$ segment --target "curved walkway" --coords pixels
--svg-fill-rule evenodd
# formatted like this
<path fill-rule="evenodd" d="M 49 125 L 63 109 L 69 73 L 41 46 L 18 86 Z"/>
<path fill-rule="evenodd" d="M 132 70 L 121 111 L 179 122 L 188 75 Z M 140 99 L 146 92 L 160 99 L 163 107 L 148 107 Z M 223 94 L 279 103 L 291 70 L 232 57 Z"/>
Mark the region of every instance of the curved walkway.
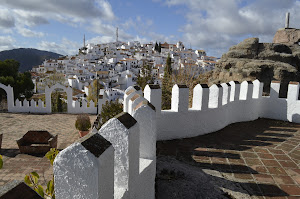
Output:
<path fill-rule="evenodd" d="M 185 190 L 186 193 L 185 198 L 211 198 L 213 192 L 219 191 L 223 194 L 217 198 L 294 198 L 292 199 L 300 198 L 300 124 L 296 124 L 292 123 L 266 119 L 259 119 L 252 122 L 245 122 L 233 124 L 217 132 L 192 138 L 158 142 L 157 147 L 157 157 L 158 161 L 157 172 L 157 198 L 170 198 L 174 199 L 183 197 L 180 192 Z M 181 180 L 177 182 L 179 187 L 186 187 L 183 189 L 176 189 L 176 185 L 172 181 L 172 172 L 174 180 L 176 180 L 176 166 L 170 167 L 169 162 L 174 160 L 178 162 L 178 168 L 182 168 L 185 164 L 185 171 L 179 169 L 181 174 Z M 184 182 L 184 176 L 190 176 L 188 186 L 183 186 L 180 182 Z M 204 194 L 203 190 L 210 182 L 212 190 L 207 190 Z M 203 178 L 202 182 L 197 181 L 197 176 Z M 197 192 L 203 192 L 200 196 L 194 197 Z M 189 175 L 191 170 L 195 173 L 194 177 Z M 163 194 L 164 190 L 170 190 L 167 195 Z M 175 172 L 167 171 L 168 168 L 173 168 Z M 170 182 L 165 181 L 167 175 Z M 190 184 L 194 188 L 189 188 Z"/>

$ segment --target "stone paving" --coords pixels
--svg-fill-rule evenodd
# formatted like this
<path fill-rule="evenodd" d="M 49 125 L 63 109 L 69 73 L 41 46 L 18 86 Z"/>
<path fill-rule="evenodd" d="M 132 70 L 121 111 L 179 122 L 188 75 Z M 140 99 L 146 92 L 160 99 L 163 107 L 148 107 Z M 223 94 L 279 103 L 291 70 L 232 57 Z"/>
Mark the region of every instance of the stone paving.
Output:
<path fill-rule="evenodd" d="M 300 198 L 300 124 L 296 124 L 274 120 L 260 119 L 255 121 L 233 124 L 217 132 L 197 137 L 178 140 L 166 141 L 160 141 L 157 145 L 157 152 L 158 156 L 172 156 L 180 161 L 197 167 L 204 170 L 214 170 L 220 172 L 227 180 L 238 183 L 245 188 L 250 197 L 267 199 L 270 198 Z M 52 178 L 52 167 L 47 159 L 42 156 L 37 156 L 24 154 L 20 154 L 15 140 L 19 138 L 29 130 L 46 130 L 54 134 L 58 134 L 58 148 L 61 150 L 67 147 L 78 139 L 78 133 L 74 126 L 76 115 L 64 114 L 39 115 L 35 114 L 22 114 L 0 113 L 0 132 L 4 134 L 3 137 L 1 154 L 4 159 L 4 165 L 2 170 L 0 170 L 0 186 L 11 180 L 16 179 L 23 180 L 25 175 L 32 171 L 37 171 L 41 177 L 41 182 L 44 186 L 48 180 Z M 96 116 L 91 116 L 91 121 L 95 120 Z"/>
<path fill-rule="evenodd" d="M 22 154 L 20 154 L 17 144 L 15 140 L 23 136 L 28 130 L 46 130 L 53 134 L 58 134 L 58 149 L 61 150 L 73 143 L 79 138 L 78 132 L 74 126 L 77 115 L 65 114 L 48 114 L 44 115 L 30 114 L 22 114 L 0 113 L 0 131 L 3 135 L 1 154 L 3 157 L 4 165 L 0 172 L 0 186 L 12 180 L 23 180 L 26 174 L 35 171 L 40 175 L 40 181 L 43 186 L 45 186 L 48 180 L 52 178 L 53 171 L 49 160 L 42 156 Z M 97 118 L 91 114 L 90 118 L 92 123 Z"/>
<path fill-rule="evenodd" d="M 232 124 L 217 132 L 197 137 L 177 140 L 165 141 L 161 141 L 157 143 L 157 150 L 158 158 L 166 156 L 174 157 L 181 162 L 198 167 L 203 170 L 212 170 L 220 172 L 225 179 L 234 183 L 237 183 L 243 187 L 251 198 L 276 198 L 293 199 L 300 198 L 300 124 L 296 124 L 273 120 L 261 119 L 251 122 L 247 122 Z"/>

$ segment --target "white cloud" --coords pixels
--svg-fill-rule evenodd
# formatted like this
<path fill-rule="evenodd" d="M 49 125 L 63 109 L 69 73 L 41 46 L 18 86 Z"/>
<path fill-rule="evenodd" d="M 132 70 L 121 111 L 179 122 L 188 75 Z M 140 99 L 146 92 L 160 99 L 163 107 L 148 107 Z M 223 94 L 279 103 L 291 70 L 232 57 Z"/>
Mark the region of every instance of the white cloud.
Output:
<path fill-rule="evenodd" d="M 42 42 L 38 43 L 37 48 L 43 50 L 54 52 L 64 55 L 74 55 L 78 53 L 78 49 L 82 46 L 78 43 L 73 41 L 71 41 L 65 38 L 63 38 L 61 42 L 61 43 L 52 42 L 46 41 L 40 41 Z"/>
<path fill-rule="evenodd" d="M 0 51 L 13 49 L 14 47 L 14 45 L 15 39 L 10 36 L 0 36 Z"/>
<path fill-rule="evenodd" d="M 56 1 L 48 0 L 50 1 L 38 0 L 0 0 L 0 27 L 5 27 L 6 29 L 0 31 L 6 33 L 13 32 L 15 28 L 20 35 L 27 37 L 39 37 L 43 36 L 43 33 L 36 32 L 32 30 L 32 27 L 48 24 L 52 21 L 57 21 L 61 23 L 81 28 L 92 21 L 103 20 L 110 22 L 116 19 L 110 3 L 106 0 L 72 0 Z"/>
<path fill-rule="evenodd" d="M 0 25 L 1 29 L 11 28 L 15 26 L 15 20 L 13 16 L 11 16 L 8 9 L 0 9 Z"/>
<path fill-rule="evenodd" d="M 183 32 L 183 39 L 185 43 L 192 43 L 192 46 L 202 48 L 212 53 L 222 52 L 218 56 L 227 51 L 230 46 L 235 44 L 248 37 L 261 37 L 261 40 L 271 42 L 276 31 L 280 28 L 284 27 L 285 15 L 287 11 L 291 12 L 291 25 L 298 25 L 296 22 L 300 21 L 300 15 L 299 11 L 300 7 L 300 2 L 295 0 L 254 0 L 250 1 L 232 0 L 208 0 L 167 0 L 163 3 L 169 7 L 181 5 L 182 10 L 184 5 L 187 10 L 184 15 L 187 21 L 187 24 L 179 28 L 179 31 Z"/>
<path fill-rule="evenodd" d="M 104 18 L 108 20 L 112 20 L 115 16 L 109 3 L 105 0 L 75 0 L 77 1 L 71 0 L 57 1 L 31 0 L 1 0 L 1 5 L 7 7 L 11 9 L 19 9 L 30 12 L 43 13 L 43 15 L 53 16 L 53 14 L 63 15 L 67 17 L 74 18 L 80 18 L 82 19 L 99 17 Z"/>
<path fill-rule="evenodd" d="M 44 33 L 40 32 L 36 32 L 26 28 L 18 27 L 17 29 L 18 33 L 25 37 L 43 37 L 44 35 Z"/>

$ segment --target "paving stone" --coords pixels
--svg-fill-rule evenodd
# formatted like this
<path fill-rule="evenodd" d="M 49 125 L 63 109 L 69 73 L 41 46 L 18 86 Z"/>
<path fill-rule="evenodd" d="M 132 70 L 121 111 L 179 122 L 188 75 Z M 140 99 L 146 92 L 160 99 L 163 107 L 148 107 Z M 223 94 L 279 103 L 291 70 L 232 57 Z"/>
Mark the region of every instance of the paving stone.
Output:
<path fill-rule="evenodd" d="M 48 159 L 43 156 L 36 155 L 20 154 L 17 144 L 15 140 L 23 136 L 28 130 L 46 130 L 53 134 L 58 134 L 58 149 L 62 150 L 63 149 L 79 139 L 78 132 L 74 126 L 77 115 L 67 114 L 47 114 L 43 115 L 33 114 L 22 114 L 0 113 L 0 132 L 3 132 L 2 148 L 1 153 L 3 156 L 4 164 L 3 168 L 0 172 L 6 174 L 4 177 L 1 177 L 1 185 L 15 179 L 24 179 L 25 175 L 33 171 L 37 171 L 40 176 L 40 181 L 44 187 L 49 179 L 50 181 L 53 172 L 52 167 Z M 97 116 L 90 116 L 91 122 L 95 120 Z"/>

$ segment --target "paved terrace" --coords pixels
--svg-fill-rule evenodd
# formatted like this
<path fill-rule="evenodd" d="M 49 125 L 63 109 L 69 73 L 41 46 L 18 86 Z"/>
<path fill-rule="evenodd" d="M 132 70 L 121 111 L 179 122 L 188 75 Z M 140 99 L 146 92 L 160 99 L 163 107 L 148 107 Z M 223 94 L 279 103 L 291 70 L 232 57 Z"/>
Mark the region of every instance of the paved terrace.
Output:
<path fill-rule="evenodd" d="M 53 170 L 49 160 L 42 156 L 36 156 L 24 154 L 20 154 L 17 144 L 15 140 L 23 136 L 28 130 L 46 130 L 53 134 L 58 134 L 58 149 L 61 150 L 65 148 L 79 139 L 78 130 L 76 130 L 75 125 L 76 115 L 64 114 L 38 115 L 34 114 L 22 114 L 0 113 L 0 131 L 3 135 L 1 154 L 3 156 L 4 164 L 3 168 L 0 171 L 0 186 L 14 179 L 23 180 L 26 174 L 35 171 L 40 175 L 40 182 L 45 186 L 48 180 L 52 179 Z M 95 120 L 97 116 L 90 116 L 91 122 Z"/>
<path fill-rule="evenodd" d="M 158 162 L 157 181 L 157 192 L 164 192 L 161 189 L 169 190 L 168 194 L 159 194 L 160 198 L 188 198 L 214 198 L 211 194 L 221 189 L 221 195 L 215 198 L 294 198 L 300 198 L 300 124 L 296 124 L 268 119 L 259 119 L 252 122 L 247 122 L 232 124 L 217 132 L 193 138 L 158 142 L 157 147 Z M 181 178 L 182 182 L 187 178 L 189 185 L 185 186 L 184 184 L 178 187 L 185 187 L 182 190 L 188 189 L 188 195 L 182 195 L 176 191 L 177 187 L 172 190 L 172 186 L 177 186 L 171 180 L 175 181 Z M 203 192 L 211 181 L 215 190 L 209 189 L 208 193 L 204 193 L 197 196 L 194 192 Z M 174 158 L 179 166 L 175 167 L 167 166 L 168 162 L 174 162 Z M 201 170 L 200 181 L 196 179 L 200 175 L 196 174 Z M 165 167 L 165 172 L 161 171 L 161 166 Z M 186 177 L 193 171 L 192 177 Z M 166 170 L 176 170 L 172 173 Z M 163 181 L 169 180 L 168 184 Z M 193 185 L 193 189 L 188 187 Z M 181 170 L 181 173 L 176 171 Z"/>
<path fill-rule="evenodd" d="M 207 173 L 198 179 L 203 185 L 191 186 L 192 181 L 186 181 L 184 189 L 177 189 L 180 194 L 185 189 L 190 191 L 187 187 L 192 187 L 192 192 L 206 192 L 208 199 L 211 191 L 215 192 L 220 191 L 225 193 L 223 198 L 300 198 L 300 124 L 295 124 L 274 120 L 260 119 L 253 122 L 238 123 L 230 125 L 222 130 L 214 133 L 194 138 L 168 141 L 161 141 L 157 143 L 158 163 L 158 171 L 160 172 L 163 166 L 164 158 L 172 158 L 181 164 L 185 165 L 183 172 L 191 171 L 190 173 L 198 172 Z M 15 140 L 23 135 L 29 130 L 46 130 L 54 134 L 58 134 L 58 149 L 63 149 L 78 139 L 78 133 L 74 126 L 76 115 L 59 114 L 45 115 L 23 114 L 0 113 L 0 132 L 4 134 L 1 153 L 4 158 L 4 166 L 0 173 L 0 186 L 13 179 L 23 180 L 24 175 L 32 171 L 37 171 L 41 176 L 41 182 L 45 185 L 47 180 L 51 179 L 52 169 L 49 162 L 46 158 L 23 154 L 20 154 Z M 165 176 L 158 175 L 156 189 L 161 193 L 165 193 L 163 182 L 167 184 L 166 186 L 181 187 L 177 185 L 184 181 L 185 174 L 176 173 L 177 177 L 172 178 L 172 173 Z M 208 176 L 214 183 L 218 190 L 205 190 L 204 184 L 205 180 Z M 161 194 L 163 197 L 157 198 L 186 198 L 179 195 L 175 196 L 173 192 L 169 191 L 167 195 Z M 234 190 L 231 186 L 227 186 L 228 183 L 243 188 Z M 95 121 L 95 116 L 91 116 L 91 121 Z M 171 161 L 167 159 L 167 163 L 171 165 Z M 171 184 L 173 179 L 175 179 L 175 184 Z M 188 198 L 200 198 L 197 196 Z M 199 177 L 193 174 L 194 178 Z"/>

